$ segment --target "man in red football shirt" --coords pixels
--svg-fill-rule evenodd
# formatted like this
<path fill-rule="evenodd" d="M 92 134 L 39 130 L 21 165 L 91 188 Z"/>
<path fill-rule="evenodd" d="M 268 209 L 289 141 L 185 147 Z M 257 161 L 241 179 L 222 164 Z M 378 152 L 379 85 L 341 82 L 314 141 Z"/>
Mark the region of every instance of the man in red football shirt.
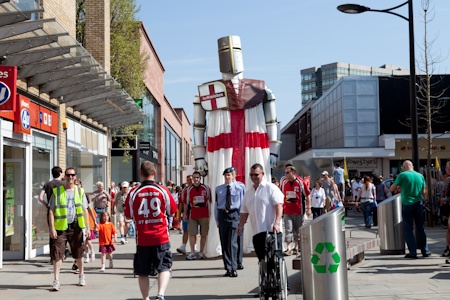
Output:
<path fill-rule="evenodd" d="M 154 275 L 158 274 L 158 294 L 156 299 L 164 300 L 164 294 L 170 278 L 172 262 L 172 256 L 170 248 L 170 243 L 167 217 L 174 214 L 177 210 L 177 206 L 172 196 L 166 187 L 155 183 L 156 170 L 154 164 L 149 161 L 145 161 L 141 164 L 140 171 L 140 175 L 142 179 L 142 184 L 131 191 L 128 195 L 125 203 L 124 210 L 125 217 L 129 219 L 134 218 L 137 234 L 137 252 L 134 259 L 134 273 L 139 276 L 139 286 L 143 299 L 149 299 L 149 275 Z"/>
<path fill-rule="evenodd" d="M 285 238 L 287 245 L 287 250 L 285 251 L 285 255 L 290 255 L 294 251 L 298 253 L 300 236 L 300 227 L 302 226 L 303 218 L 303 214 L 305 213 L 309 216 L 311 213 L 311 207 L 309 194 L 305 191 L 303 182 L 298 179 L 295 167 L 291 166 L 285 167 L 286 180 L 283 181 L 281 188 L 284 195 L 284 202 L 283 206 L 285 226 L 286 231 Z M 302 193 L 305 198 L 306 207 L 302 206 Z"/>
<path fill-rule="evenodd" d="M 185 258 L 188 260 L 193 260 L 197 259 L 197 255 L 195 251 L 196 238 L 198 233 L 198 227 L 200 227 L 200 233 L 201 237 L 200 244 L 200 253 L 198 253 L 199 258 L 203 259 L 205 258 L 204 249 L 206 244 L 206 240 L 209 230 L 209 210 L 211 202 L 211 195 L 210 188 L 200 182 L 201 176 L 199 172 L 195 172 L 192 174 L 193 184 L 187 191 L 187 196 L 184 211 L 189 213 L 189 217 L 186 213 L 183 217 L 184 221 L 188 219 L 188 227 L 189 241 L 191 249 L 191 253 Z"/>

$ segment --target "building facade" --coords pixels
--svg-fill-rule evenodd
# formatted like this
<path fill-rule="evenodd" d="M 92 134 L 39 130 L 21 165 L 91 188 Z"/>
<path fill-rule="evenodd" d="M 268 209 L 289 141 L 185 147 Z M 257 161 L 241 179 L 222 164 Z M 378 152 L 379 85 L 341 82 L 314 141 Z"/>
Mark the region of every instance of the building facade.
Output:
<path fill-rule="evenodd" d="M 318 178 L 323 170 L 331 172 L 335 162 L 343 162 L 345 157 L 350 178 L 372 174 L 377 174 L 385 176 L 397 173 L 399 163 L 406 159 L 411 159 L 412 154 L 411 143 L 411 133 L 409 123 L 409 76 L 376 77 L 372 76 L 348 76 L 340 79 L 318 99 L 310 102 L 283 128 L 281 136 L 283 141 L 281 159 L 282 163 L 290 162 L 294 164 L 302 175 L 310 175 L 313 180 Z M 433 114 L 432 127 L 433 137 L 432 158 L 438 157 L 442 166 L 450 157 L 449 144 L 450 136 L 447 132 L 446 116 L 450 114 L 449 92 L 446 88 L 450 83 L 450 75 L 436 75 L 432 81 L 431 95 L 440 95 L 440 99 L 432 99 Z M 427 137 L 424 119 L 424 109 L 420 109 L 425 102 L 419 94 L 419 153 L 420 165 L 423 169 L 427 164 Z M 308 127 L 304 123 L 308 118 L 310 114 L 310 131 L 303 129 Z M 311 147 L 301 147 L 304 145 L 311 145 Z M 290 147 L 286 151 L 283 147 Z"/>
<path fill-rule="evenodd" d="M 3 188 L 0 198 L 0 248 L 0 269 L 4 260 L 21 260 L 31 258 L 49 251 L 48 242 L 47 208 L 38 202 L 38 197 L 44 183 L 51 179 L 51 168 L 56 165 L 62 168 L 74 167 L 87 193 L 92 192 L 96 181 L 101 181 L 107 186 L 110 170 L 110 128 L 145 120 L 143 112 L 109 74 L 107 69 L 75 40 L 75 1 L 44 0 L 40 1 L 29 0 L 13 1 L 0 1 L 0 51 L 1 55 L 0 102 L 0 184 Z M 112 112 L 117 118 L 109 118 Z M 109 2 L 102 3 L 106 9 Z"/>
<path fill-rule="evenodd" d="M 302 105 L 306 105 L 309 101 L 319 99 L 336 81 L 345 76 L 380 76 L 403 75 L 409 74 L 409 70 L 392 65 L 384 65 L 380 67 L 374 67 L 338 62 L 327 64 L 318 67 L 313 67 L 301 70 Z"/>
<path fill-rule="evenodd" d="M 156 180 L 165 183 L 170 179 L 180 186 L 186 176 L 186 172 L 192 164 L 190 129 L 190 122 L 183 108 L 173 108 L 164 93 L 164 67 L 150 38 L 143 23 L 140 28 L 141 50 L 148 58 L 144 82 L 146 87 L 146 94 L 142 96 L 142 108 L 146 116 L 143 125 L 143 131 L 137 138 L 137 142 L 133 144 L 134 148 L 130 150 L 133 158 L 124 163 L 122 149 L 115 147 L 112 153 L 112 168 L 111 179 L 117 183 L 124 180 L 131 181 L 140 181 L 139 170 L 140 163 L 144 160 L 149 160 L 156 164 L 157 172 Z"/>

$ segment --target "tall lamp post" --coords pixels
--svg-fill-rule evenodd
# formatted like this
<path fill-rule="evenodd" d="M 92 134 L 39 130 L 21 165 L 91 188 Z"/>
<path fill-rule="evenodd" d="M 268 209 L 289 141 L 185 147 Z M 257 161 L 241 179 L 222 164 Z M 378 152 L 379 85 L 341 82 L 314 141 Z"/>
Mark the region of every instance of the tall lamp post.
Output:
<path fill-rule="evenodd" d="M 344 13 L 355 14 L 361 13 L 369 11 L 374 12 L 379 12 L 391 14 L 399 17 L 409 22 L 409 44 L 410 66 L 410 107 L 411 129 L 412 151 L 412 160 L 415 170 L 419 171 L 420 167 L 419 165 L 418 142 L 418 126 L 417 103 L 416 75 L 415 68 L 414 34 L 413 11 L 413 0 L 408 0 L 401 4 L 391 8 L 379 10 L 356 4 L 344 4 L 337 7 L 338 10 Z M 408 18 L 393 11 L 398 8 L 405 6 L 408 5 Z"/>

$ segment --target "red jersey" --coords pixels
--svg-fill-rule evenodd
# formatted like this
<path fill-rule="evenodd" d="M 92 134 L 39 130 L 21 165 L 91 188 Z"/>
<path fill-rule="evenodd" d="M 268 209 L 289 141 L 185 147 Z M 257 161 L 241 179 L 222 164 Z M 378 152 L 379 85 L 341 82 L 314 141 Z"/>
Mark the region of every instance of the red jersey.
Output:
<path fill-rule="evenodd" d="M 297 179 L 299 179 L 302 183 L 305 196 L 309 196 L 311 192 L 310 189 L 310 176 L 305 177 L 305 179 L 304 179 L 299 175 L 297 175 Z M 287 176 L 282 176 L 279 182 L 280 182 L 280 188 L 289 180 L 285 177 Z"/>
<path fill-rule="evenodd" d="M 282 191 L 284 195 L 284 205 L 283 203 L 284 214 L 291 215 L 298 215 L 302 214 L 302 200 L 303 186 L 303 182 L 296 178 L 294 181 L 284 180 L 282 186 Z"/>
<path fill-rule="evenodd" d="M 183 190 L 182 188 L 181 195 L 181 203 L 186 204 L 187 202 L 186 203 L 187 196 L 187 192 L 190 187 L 191 186 L 189 186 L 185 187 Z"/>
<path fill-rule="evenodd" d="M 140 246 L 152 246 L 161 245 L 169 242 L 169 237 L 167 216 L 174 214 L 177 210 L 177 206 L 172 196 L 166 187 L 158 185 L 153 181 L 143 181 L 141 185 L 128 193 L 124 206 L 124 216 L 129 219 L 134 218 L 137 233 L 137 244 Z"/>
<path fill-rule="evenodd" d="M 209 203 L 211 203 L 211 195 L 210 188 L 204 184 L 200 184 L 197 188 L 195 185 L 190 186 L 187 191 L 187 197 L 186 199 L 190 206 L 190 219 L 206 218 L 210 217 L 209 216 Z"/>

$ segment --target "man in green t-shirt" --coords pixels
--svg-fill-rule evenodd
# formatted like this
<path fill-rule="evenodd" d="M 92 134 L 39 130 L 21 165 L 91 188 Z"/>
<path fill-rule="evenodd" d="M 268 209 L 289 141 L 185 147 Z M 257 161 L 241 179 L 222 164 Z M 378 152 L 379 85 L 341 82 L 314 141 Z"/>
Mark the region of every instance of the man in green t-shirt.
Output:
<path fill-rule="evenodd" d="M 401 188 L 402 214 L 403 219 L 405 240 L 409 250 L 409 253 L 405 255 L 405 258 L 417 259 L 417 249 L 420 248 L 423 257 L 428 257 L 429 255 L 428 247 L 426 241 L 426 236 L 424 228 L 424 210 L 422 201 L 426 186 L 423 175 L 415 171 L 414 171 L 412 162 L 408 160 L 403 162 L 403 172 L 398 175 L 394 183 L 390 188 L 391 192 L 395 192 L 398 186 Z M 416 228 L 416 237 L 414 234 L 414 225 Z"/>

